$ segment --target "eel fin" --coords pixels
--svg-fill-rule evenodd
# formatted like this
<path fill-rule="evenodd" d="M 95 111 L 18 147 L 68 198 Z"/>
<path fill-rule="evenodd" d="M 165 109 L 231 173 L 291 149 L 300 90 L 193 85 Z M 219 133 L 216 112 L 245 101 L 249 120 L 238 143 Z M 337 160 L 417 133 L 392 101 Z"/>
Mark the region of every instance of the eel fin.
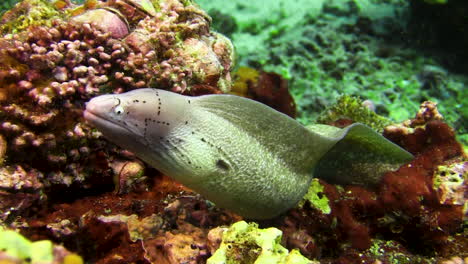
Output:
<path fill-rule="evenodd" d="M 413 160 L 413 155 L 385 138 L 366 125 L 360 123 L 356 123 L 342 129 L 321 125 L 314 125 L 307 127 L 313 131 L 336 141 L 336 143 L 320 160 L 317 165 L 314 172 L 315 177 L 321 178 L 330 183 L 337 184 L 351 184 L 369 186 L 376 186 L 380 181 L 385 172 L 395 170 L 405 163 Z"/>

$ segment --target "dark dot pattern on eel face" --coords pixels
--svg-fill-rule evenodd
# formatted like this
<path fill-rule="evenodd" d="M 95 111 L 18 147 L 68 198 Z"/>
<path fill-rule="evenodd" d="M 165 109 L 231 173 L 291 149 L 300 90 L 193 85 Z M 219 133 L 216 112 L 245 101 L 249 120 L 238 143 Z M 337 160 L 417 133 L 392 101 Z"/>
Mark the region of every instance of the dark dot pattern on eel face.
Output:
<path fill-rule="evenodd" d="M 182 158 L 186 161 L 188 165 L 193 165 L 192 160 L 191 162 L 190 158 L 181 151 L 179 149 L 177 146 L 181 144 L 180 143 L 184 142 L 184 140 L 180 138 L 176 137 L 167 138 L 163 137 L 159 137 L 161 144 L 162 147 L 167 150 L 174 151 L 178 151 L 179 154 L 181 158 Z M 194 166 L 194 168 L 198 169 L 202 168 L 199 166 Z"/>
<path fill-rule="evenodd" d="M 144 133 L 145 138 L 147 134 L 147 129 L 148 125 L 152 123 L 155 124 L 159 124 L 163 125 L 170 126 L 170 123 L 168 122 L 163 121 L 159 121 L 155 119 L 149 118 L 145 118 L 144 121 L 145 124 Z"/>
<path fill-rule="evenodd" d="M 153 129 L 157 129 L 161 126 L 171 126 L 169 122 L 160 120 L 160 117 L 162 117 L 162 99 L 159 93 L 157 91 L 153 94 L 157 97 L 156 110 L 152 113 L 156 114 L 152 117 L 148 117 L 144 119 L 144 123 L 143 134 L 145 138 L 147 137 L 149 132 Z M 232 163 L 226 158 L 227 154 L 223 149 L 215 144 L 208 138 L 199 136 L 203 134 L 203 132 L 194 130 L 196 131 L 191 131 L 191 134 L 197 136 L 199 140 L 208 146 L 208 147 L 216 150 L 222 158 L 214 161 L 214 166 L 221 171 L 227 172 L 231 169 Z M 183 154 L 180 148 L 181 144 L 184 140 L 179 138 L 165 137 L 159 137 L 161 147 L 167 151 L 177 151 L 182 159 L 185 159 L 186 163 L 197 168 L 201 168 L 192 162 L 188 156 Z M 144 104 L 148 102 L 142 98 L 134 99 L 131 101 L 135 104 Z M 185 120 L 183 124 L 188 126 L 189 120 Z M 191 105 L 191 100 L 187 98 L 186 103 Z M 135 128 L 143 125 L 134 124 Z M 127 116 L 129 113 L 127 111 Z"/>
<path fill-rule="evenodd" d="M 161 103 L 162 105 L 161 100 L 161 99 L 162 98 L 158 97 L 158 110 L 157 114 L 159 117 L 161 109 Z"/>

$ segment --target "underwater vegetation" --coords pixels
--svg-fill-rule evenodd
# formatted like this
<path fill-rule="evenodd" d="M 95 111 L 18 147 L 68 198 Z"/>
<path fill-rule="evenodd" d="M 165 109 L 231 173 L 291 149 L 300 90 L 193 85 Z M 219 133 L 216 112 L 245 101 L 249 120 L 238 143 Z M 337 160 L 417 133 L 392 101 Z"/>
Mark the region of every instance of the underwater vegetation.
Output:
<path fill-rule="evenodd" d="M 82 264 L 84 263 L 81 257 L 75 254 L 69 252 L 61 246 L 55 245 L 49 240 L 44 240 L 32 242 L 16 232 L 9 230 L 0 229 L 0 249 L 1 247 L 0 259 L 1 263 L 22 263 L 26 262 L 33 263 L 49 263 L 72 264 Z"/>
<path fill-rule="evenodd" d="M 7 263 L 114 263 L 269 263 L 273 260 L 280 263 L 459 263 L 468 262 L 467 203 L 468 160 L 458 136 L 466 134 L 466 77 L 445 68 L 443 61 L 401 44 L 401 31 L 406 25 L 392 22 L 408 17 L 404 10 L 418 2 L 426 8 L 463 5 L 454 0 L 439 4 L 425 1 L 313 1 L 288 1 L 288 10 L 271 1 L 271 9 L 258 8 L 263 2 L 209 1 L 223 4 L 223 8 L 203 10 L 193 1 L 163 0 L 66 1 L 24 0 L 4 13 L 0 22 L 0 216 L 0 262 Z M 164 168 L 155 169 L 139 158 L 138 152 L 119 148 L 83 117 L 87 102 L 100 95 L 112 93 L 119 94 L 145 87 L 151 87 L 188 96 L 211 94 L 206 98 L 224 98 L 230 93 L 257 100 L 311 127 L 311 120 L 332 126 L 327 132 L 339 131 L 357 122 L 365 124 L 385 139 L 374 144 L 376 148 L 389 140 L 415 157 L 393 168 L 376 167 L 384 171 L 372 186 L 332 182 L 329 178 L 314 178 L 297 205 L 288 205 L 285 212 L 274 218 L 254 221 L 208 200 L 205 196 L 174 180 Z M 216 143 L 226 138 L 243 153 L 254 144 L 240 144 L 245 135 L 212 133 Z M 225 117 L 246 118 L 242 113 L 245 99 L 239 98 L 237 106 L 219 105 Z M 269 129 L 271 149 L 277 148 L 277 142 L 302 142 L 308 137 L 301 135 L 290 138 L 275 138 L 275 123 L 271 122 Z M 330 173 L 339 179 L 345 179 L 369 159 L 363 155 L 353 169 Z M 227 25 L 222 32 L 232 38 L 241 67 L 234 69 L 234 48 L 229 38 L 212 30 L 221 24 Z M 258 162 L 256 167 L 262 175 L 279 174 Z M 349 150 L 345 146 L 336 152 L 327 152 L 330 159 Z M 200 162 L 207 160 L 203 155 L 193 154 L 187 158 Z M 204 120 L 208 114 L 193 115 L 188 122 Z M 173 103 L 171 115 L 177 116 L 181 106 Z M 283 156 L 293 159 L 299 154 L 291 150 Z M 217 169 L 229 169 L 228 163 L 219 162 Z M 272 184 L 266 180 L 259 186 L 267 189 Z M 135 117 L 130 122 L 153 122 Z M 224 128 L 212 123 L 207 130 Z M 227 188 L 220 196 L 232 193 L 233 188 Z M 326 174 L 333 166 L 319 168 Z"/>
<path fill-rule="evenodd" d="M 0 5 L 0 14 L 1 14 L 8 10 L 12 8 L 12 6 L 18 1 L 14 0 L 4 0 L 6 1 L 2 1 L 2 3 Z"/>
<path fill-rule="evenodd" d="M 236 263 L 240 262 L 251 263 L 294 263 L 301 264 L 313 263 L 301 255 L 296 248 L 290 252 L 280 244 L 282 232 L 276 228 L 261 229 L 254 223 L 249 224 L 244 221 L 238 221 L 227 229 L 223 230 L 215 229 L 211 230 L 212 236 L 216 236 L 217 233 L 222 233 L 222 241 L 214 255 L 207 260 L 207 264 Z M 255 251 L 251 249 L 258 247 Z"/>
<path fill-rule="evenodd" d="M 229 36 L 235 45 L 240 65 L 277 73 L 289 80 L 289 87 L 298 107 L 298 120 L 305 124 L 312 122 L 324 108 L 334 102 L 341 94 L 354 95 L 373 102 L 377 113 L 399 122 L 411 117 L 421 102 L 428 100 L 440 102 L 439 107 L 449 124 L 455 128 L 459 137 L 467 146 L 468 94 L 466 72 L 466 19 L 467 2 L 462 0 L 449 1 L 445 4 L 429 4 L 422 0 L 409 1 L 405 0 L 379 1 L 366 0 L 294 1 L 265 1 L 259 0 L 247 3 L 232 1 L 228 4 L 211 1 L 198 0 L 199 4 L 214 18 L 213 27 Z M 225 21 L 231 21 L 233 30 L 223 32 Z M 268 4 L 268 9 L 262 8 Z"/>

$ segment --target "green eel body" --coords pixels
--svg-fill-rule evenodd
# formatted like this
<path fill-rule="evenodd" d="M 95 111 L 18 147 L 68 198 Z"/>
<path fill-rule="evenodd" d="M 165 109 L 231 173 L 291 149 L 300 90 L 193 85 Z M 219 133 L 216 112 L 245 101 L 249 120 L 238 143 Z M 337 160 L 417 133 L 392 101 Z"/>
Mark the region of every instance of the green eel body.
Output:
<path fill-rule="evenodd" d="M 317 125 L 306 128 L 293 119 L 262 104 L 252 100 L 232 95 L 210 95 L 190 97 L 162 90 L 146 88 L 115 95 L 104 95 L 93 98 L 87 105 L 84 117 L 101 131 L 109 140 L 130 151 L 155 168 L 203 195 L 217 205 L 233 211 L 247 218 L 262 219 L 272 218 L 296 205 L 306 192 L 314 175 L 332 183 L 373 185 L 377 184 L 383 172 L 393 169 L 412 159 L 413 156 L 363 124 L 354 124 L 343 129 L 322 125 Z"/>

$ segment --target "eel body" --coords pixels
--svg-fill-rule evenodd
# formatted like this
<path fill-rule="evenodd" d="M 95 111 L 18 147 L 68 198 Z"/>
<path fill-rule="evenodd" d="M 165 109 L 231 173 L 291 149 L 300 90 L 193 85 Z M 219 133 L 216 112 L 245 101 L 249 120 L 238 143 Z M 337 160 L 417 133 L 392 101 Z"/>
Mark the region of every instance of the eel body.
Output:
<path fill-rule="evenodd" d="M 306 192 L 314 175 L 328 181 L 345 184 L 375 185 L 384 171 L 395 168 L 412 159 L 412 155 L 397 146 L 362 124 L 354 124 L 343 129 L 320 125 L 307 128 L 287 116 L 253 100 L 231 95 L 210 95 L 190 97 L 158 89 L 144 88 L 121 94 L 104 95 L 93 98 L 87 105 L 83 116 L 114 143 L 131 151 L 150 165 L 201 194 L 219 206 L 233 211 L 247 218 L 260 219 L 272 218 L 296 205 Z"/>

